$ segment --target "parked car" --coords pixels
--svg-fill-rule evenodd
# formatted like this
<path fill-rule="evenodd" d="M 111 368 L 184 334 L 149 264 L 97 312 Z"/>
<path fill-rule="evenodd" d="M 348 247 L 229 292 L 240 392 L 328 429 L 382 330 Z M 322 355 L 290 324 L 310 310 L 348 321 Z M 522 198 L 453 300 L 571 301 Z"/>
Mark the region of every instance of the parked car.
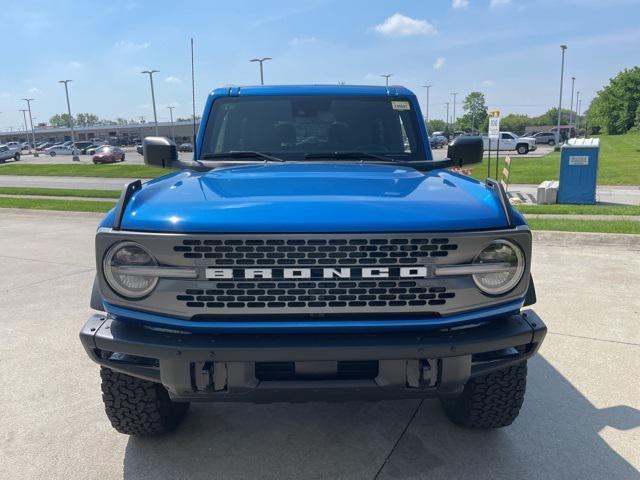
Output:
<path fill-rule="evenodd" d="M 504 151 L 515 150 L 519 154 L 526 154 L 530 151 L 536 150 L 536 139 L 532 137 L 520 137 L 514 133 L 506 131 L 508 132 L 500 132 L 500 139 L 499 144 L 497 139 L 489 139 L 488 135 L 484 134 L 482 135 L 484 147 L 485 150 L 491 149 L 492 150 L 499 148 Z"/>
<path fill-rule="evenodd" d="M 551 146 L 555 145 L 556 141 L 556 132 L 539 132 L 531 136 L 536 139 L 536 144 L 546 144 Z"/>
<path fill-rule="evenodd" d="M 48 148 L 53 146 L 53 143 L 51 142 L 45 142 L 38 144 L 36 148 L 36 151 L 43 151 L 47 149 Z"/>
<path fill-rule="evenodd" d="M 75 147 L 82 153 L 84 153 L 84 150 L 95 144 L 91 141 L 77 141 L 79 142 L 75 142 Z"/>
<path fill-rule="evenodd" d="M 28 142 L 23 142 L 21 145 L 21 150 L 29 150 L 31 147 L 30 143 Z"/>
<path fill-rule="evenodd" d="M 441 135 L 432 135 L 429 140 L 432 148 L 441 148 L 445 147 L 448 143 L 448 141 L 446 137 Z"/>
<path fill-rule="evenodd" d="M 11 159 L 18 161 L 20 160 L 20 150 L 14 147 L 12 147 L 7 144 L 3 145 L 0 145 L 0 163 L 4 163 L 6 160 Z"/>
<path fill-rule="evenodd" d="M 136 150 L 138 154 L 143 155 L 143 145 L 139 144 L 140 145 L 136 145 Z"/>
<path fill-rule="evenodd" d="M 103 146 L 98 148 L 93 156 L 92 160 L 94 164 L 103 163 L 113 163 L 125 160 L 125 152 L 120 147 L 112 146 Z"/>
<path fill-rule="evenodd" d="M 181 152 L 193 152 L 193 145 L 190 143 L 183 143 L 178 146 L 178 151 Z"/>
<path fill-rule="evenodd" d="M 82 151 L 82 153 L 89 155 L 94 155 L 98 149 L 106 145 L 104 144 L 106 143 L 93 143 L 93 144 L 89 146 Z"/>
<path fill-rule="evenodd" d="M 19 150 L 21 150 L 22 146 L 21 142 L 13 141 L 11 141 L 6 143 L 6 144 L 9 148 L 13 148 Z"/>
<path fill-rule="evenodd" d="M 190 401 L 303 401 L 440 397 L 445 414 L 457 425 L 477 429 L 503 428 L 515 421 L 524 400 L 528 359 L 536 354 L 546 334 L 546 325 L 532 309 L 520 310 L 536 301 L 531 271 L 532 234 L 523 216 L 517 214 L 501 184 L 491 179 L 483 182 L 448 171 L 446 165 L 462 166 L 482 163 L 482 139 L 463 135 L 449 143 L 450 162 L 433 161 L 416 96 L 404 87 L 395 87 L 392 108 L 387 87 L 289 85 L 248 88 L 246 96 L 231 95 L 228 87 L 214 90 L 206 102 L 204 124 L 230 127 L 204 129 L 199 172 L 177 155 L 175 143 L 161 136 L 144 139 L 144 162 L 159 168 L 183 168 L 185 173 L 166 175 L 149 182 L 130 181 L 115 208 L 101 221 L 95 237 L 96 273 L 90 304 L 94 311 L 79 335 L 88 356 L 99 365 L 105 412 L 117 432 L 136 436 L 157 435 L 175 429 L 187 414 Z M 425 426 L 441 422 L 439 415 L 426 415 Z M 93 410 L 82 415 L 86 422 L 95 422 Z M 66 375 L 74 375 L 77 365 L 66 365 Z M 404 126 L 409 149 L 399 133 Z M 197 423 L 208 412 L 199 408 Z M 530 390 L 546 387 L 535 381 Z M 519 427 L 505 435 L 516 437 Z"/>
<path fill-rule="evenodd" d="M 44 151 L 52 157 L 59 155 L 78 155 L 79 153 L 78 149 L 74 148 L 75 147 L 61 145 L 57 145 L 48 148 Z"/>

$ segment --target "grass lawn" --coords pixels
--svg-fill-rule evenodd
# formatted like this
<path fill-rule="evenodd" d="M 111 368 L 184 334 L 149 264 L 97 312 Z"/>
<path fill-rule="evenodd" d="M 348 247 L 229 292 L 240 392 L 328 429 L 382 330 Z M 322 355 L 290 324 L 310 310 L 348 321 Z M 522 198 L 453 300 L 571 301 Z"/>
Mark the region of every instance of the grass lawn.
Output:
<path fill-rule="evenodd" d="M 16 175 L 27 176 L 31 175 L 40 176 L 68 176 L 91 177 L 118 178 L 153 178 L 167 173 L 171 170 L 143 165 L 87 165 L 83 164 L 79 165 L 67 164 L 17 164 L 13 163 L 0 166 L 0 175 Z"/>
<path fill-rule="evenodd" d="M 17 198 L 0 197 L 0 208 L 15 208 L 45 210 L 67 211 L 84 212 L 106 212 L 112 208 L 114 204 L 104 201 L 88 201 L 49 199 Z"/>
<path fill-rule="evenodd" d="M 565 204 L 543 205 L 527 205 L 521 204 L 514 207 L 523 214 L 555 214 L 578 215 L 640 215 L 640 206 L 630 205 L 613 205 L 607 204 L 603 205 L 599 204 L 593 205 L 573 205 Z"/>
<path fill-rule="evenodd" d="M 560 231 L 583 232 L 613 233 L 634 234 L 640 234 L 640 222 L 634 221 L 610 221 L 588 220 L 574 220 L 552 219 L 528 219 L 527 221 L 532 230 L 549 230 Z"/>
<path fill-rule="evenodd" d="M 633 132 L 623 135 L 604 135 L 600 136 L 601 145 L 598 180 L 598 185 L 640 185 L 640 132 Z M 532 157 L 528 158 L 524 157 L 512 158 L 510 178 L 510 183 L 516 183 L 538 184 L 545 180 L 559 180 L 559 174 L 560 152 L 554 152 L 542 157 L 536 158 Z M 487 160 L 485 159 L 482 164 L 473 166 L 473 177 L 479 179 L 485 179 L 487 175 Z M 491 175 L 495 175 L 495 158 L 492 158 Z M 500 159 L 500 173 L 503 166 L 503 159 Z"/>
<path fill-rule="evenodd" d="M 103 190 L 81 189 L 38 188 L 32 187 L 0 187 L 0 194 L 7 195 L 22 195 L 45 196 L 79 197 L 92 198 L 112 198 L 116 199 L 120 197 L 121 192 L 117 190 Z"/>

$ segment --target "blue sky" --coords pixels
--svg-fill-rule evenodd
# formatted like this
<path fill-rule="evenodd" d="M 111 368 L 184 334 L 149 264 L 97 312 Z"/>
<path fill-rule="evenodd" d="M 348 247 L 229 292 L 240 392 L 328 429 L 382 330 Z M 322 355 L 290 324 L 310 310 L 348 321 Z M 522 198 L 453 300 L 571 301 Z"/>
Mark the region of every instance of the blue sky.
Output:
<path fill-rule="evenodd" d="M 568 44 L 564 104 L 569 104 L 571 75 L 577 77 L 576 89 L 581 91 L 583 110 L 596 91 L 621 69 L 640 64 L 640 0 L 400 0 L 383 2 L 372 0 L 248 1 L 244 2 L 112 0 L 108 2 L 70 0 L 26 1 L 3 0 L 3 74 L 0 79 L 0 129 L 19 128 L 22 122 L 20 97 L 34 97 L 33 112 L 37 122 L 46 120 L 54 113 L 66 111 L 63 86 L 56 81 L 71 78 L 70 91 L 73 112 L 91 112 L 106 118 L 152 118 L 148 79 L 139 72 L 150 67 L 161 71 L 155 78 L 159 120 L 169 120 L 168 105 L 174 105 L 177 117 L 191 114 L 189 37 L 195 37 L 197 110 L 201 110 L 207 92 L 225 84 L 253 84 L 259 81 L 257 65 L 247 61 L 254 56 L 272 56 L 274 60 L 264 65 L 266 83 L 325 83 L 382 84 L 381 73 L 394 73 L 391 82 L 409 87 L 424 101 L 424 84 L 432 84 L 430 118 L 445 118 L 445 102 L 451 100 L 450 92 L 460 92 L 459 101 L 472 89 L 485 92 L 490 107 L 498 107 L 505 113 L 539 114 L 558 103 L 560 43 Z"/>

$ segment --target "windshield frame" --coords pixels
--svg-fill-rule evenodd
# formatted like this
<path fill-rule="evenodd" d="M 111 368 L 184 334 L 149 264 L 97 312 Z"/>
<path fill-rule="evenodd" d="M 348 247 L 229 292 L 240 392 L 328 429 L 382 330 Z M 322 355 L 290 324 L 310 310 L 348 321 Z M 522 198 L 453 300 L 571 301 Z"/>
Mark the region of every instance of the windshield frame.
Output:
<path fill-rule="evenodd" d="M 338 100 L 353 100 L 385 102 L 409 102 L 408 114 L 401 119 L 409 121 L 402 125 L 406 130 L 407 137 L 411 143 L 412 152 L 386 152 L 379 150 L 358 149 L 362 153 L 388 156 L 390 162 L 398 160 L 404 163 L 419 161 L 423 162 L 433 160 L 428 138 L 425 142 L 426 130 L 416 98 L 411 95 L 396 95 L 390 96 L 374 95 L 316 94 L 318 95 L 291 94 L 232 96 L 214 93 L 210 96 L 205 109 L 205 121 L 200 126 L 194 152 L 194 159 L 201 160 L 209 153 L 220 153 L 204 150 L 209 146 L 207 141 L 214 133 L 215 117 L 220 111 L 221 105 L 235 101 L 253 101 L 265 99 L 315 97 L 331 97 Z M 316 149 L 292 151 L 273 149 L 261 152 L 276 156 L 292 162 L 312 162 L 321 160 L 316 158 L 304 159 L 306 154 L 330 153 L 332 154 L 339 150 L 329 148 L 325 151 Z M 331 161 L 332 159 L 328 157 L 321 161 Z"/>

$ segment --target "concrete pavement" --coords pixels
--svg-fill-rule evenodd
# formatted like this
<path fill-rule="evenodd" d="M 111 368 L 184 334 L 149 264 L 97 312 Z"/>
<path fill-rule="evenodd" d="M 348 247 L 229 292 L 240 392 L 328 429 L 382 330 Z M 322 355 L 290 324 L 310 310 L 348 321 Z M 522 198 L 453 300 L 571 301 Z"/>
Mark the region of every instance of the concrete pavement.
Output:
<path fill-rule="evenodd" d="M 640 475 L 640 345 L 638 275 L 640 268 L 640 246 L 638 237 L 543 233 L 535 237 L 533 270 L 539 301 L 535 308 L 550 329 L 539 356 L 529 362 L 529 387 L 521 416 L 511 427 L 491 432 L 462 430 L 447 422 L 436 401 L 408 401 L 252 405 L 234 404 L 195 404 L 185 423 L 173 435 L 152 439 L 130 438 L 113 432 L 103 412 L 97 366 L 88 360 L 76 335 L 90 312 L 88 302 L 94 273 L 93 238 L 99 215 L 9 210 L 0 210 L 0 338 L 0 463 L 0 478 L 23 479 L 198 479 L 202 478 L 461 479 L 568 479 L 637 479 Z"/>

